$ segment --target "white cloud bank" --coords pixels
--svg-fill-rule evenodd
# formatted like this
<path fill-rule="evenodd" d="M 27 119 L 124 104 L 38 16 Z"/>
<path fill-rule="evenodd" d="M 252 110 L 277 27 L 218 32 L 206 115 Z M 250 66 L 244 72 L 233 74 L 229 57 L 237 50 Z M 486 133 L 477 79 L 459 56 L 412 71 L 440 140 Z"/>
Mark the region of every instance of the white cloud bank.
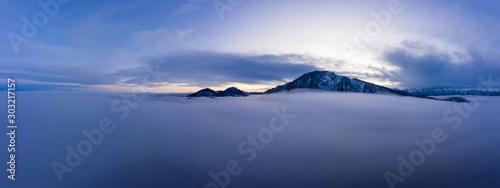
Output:
<path fill-rule="evenodd" d="M 452 130 L 453 123 L 443 121 L 443 114 L 449 109 L 454 109 L 455 103 L 396 96 L 340 93 L 318 93 L 304 92 L 235 98 L 220 98 L 216 100 L 205 98 L 190 100 L 181 97 L 161 96 L 150 96 L 130 111 L 130 115 L 123 120 L 118 119 L 122 113 L 114 113 L 110 107 L 114 99 L 120 99 L 120 96 L 70 94 L 51 92 L 23 92 L 18 94 L 19 148 L 18 169 L 19 179 L 15 182 L 0 182 L 10 187 L 204 187 L 206 183 L 213 181 L 209 175 L 210 171 L 218 172 L 225 169 L 228 161 L 234 160 L 240 162 L 241 174 L 231 177 L 229 187 L 388 187 L 383 175 L 385 171 L 397 172 L 399 154 L 406 157 L 417 148 L 413 140 L 429 138 L 435 127 L 444 129 L 449 139 L 445 142 L 437 145 L 435 153 L 427 158 L 404 183 L 396 187 L 495 187 L 499 185 L 500 163 L 498 115 L 500 98 L 494 97 L 480 102 L 477 108 L 468 118 L 464 118 L 460 129 Z M 116 127 L 112 133 L 105 134 L 102 143 L 91 152 L 73 172 L 64 174 L 64 181 L 60 184 L 50 164 L 55 161 L 65 164 L 66 146 L 75 148 L 78 142 L 86 138 L 81 131 L 98 128 L 101 118 L 109 118 Z M 257 134 L 264 128 L 269 127 L 269 121 L 275 116 L 273 108 L 281 109 L 286 106 L 288 113 L 296 115 L 282 132 L 274 134 L 274 138 L 262 151 L 258 151 L 254 160 L 248 163 L 245 159 L 250 155 L 240 155 L 237 149 L 240 143 Z M 0 150 L 0 156 L 6 156 L 6 150 Z M 2 139 L 1 145 L 6 145 L 6 139 Z M 451 113 L 451 117 L 458 117 L 457 113 Z"/>

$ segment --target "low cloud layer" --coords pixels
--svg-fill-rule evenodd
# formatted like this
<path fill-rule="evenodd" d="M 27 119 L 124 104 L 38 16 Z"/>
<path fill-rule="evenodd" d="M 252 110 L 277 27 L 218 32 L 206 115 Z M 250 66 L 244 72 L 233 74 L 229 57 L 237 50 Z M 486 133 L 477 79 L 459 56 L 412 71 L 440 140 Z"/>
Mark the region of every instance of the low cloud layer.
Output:
<path fill-rule="evenodd" d="M 487 56 L 475 50 L 471 49 L 464 52 L 452 51 L 441 51 L 433 46 L 425 45 L 419 42 L 405 42 L 401 47 L 390 50 L 385 53 L 384 58 L 393 65 L 400 68 L 400 71 L 395 71 L 391 72 L 393 81 L 401 82 L 403 87 L 410 88 L 436 87 L 449 86 L 477 86 L 481 81 L 477 78 L 482 76 L 483 78 L 492 75 L 493 78 L 500 78 L 500 58 L 489 54 Z"/>
<path fill-rule="evenodd" d="M 277 81 L 282 82 L 288 79 L 293 79 L 303 74 L 318 69 L 304 61 L 304 57 L 299 55 L 259 55 L 245 54 L 223 53 L 204 51 L 191 51 L 179 50 L 160 57 L 150 59 L 147 64 L 153 71 L 158 69 L 162 74 L 166 75 L 165 80 L 172 83 L 180 83 L 195 86 L 205 87 L 214 86 L 218 86 L 230 83 L 259 84 L 263 84 Z M 127 81 L 127 83 L 136 83 L 141 81 L 141 77 L 135 77 Z M 133 72 L 138 70 L 127 70 L 116 75 L 134 74 Z"/>
<path fill-rule="evenodd" d="M 205 87 L 219 86 L 232 83 L 257 84 L 265 84 L 271 82 L 283 82 L 288 79 L 293 79 L 303 74 L 318 69 L 311 65 L 310 57 L 293 54 L 283 55 L 259 55 L 226 53 L 203 51 L 196 51 L 178 50 L 159 57 L 146 58 L 141 65 L 130 68 L 125 68 L 118 70 L 111 70 L 107 67 L 94 67 L 71 65 L 56 64 L 49 66 L 37 66 L 9 65 L 9 70 L 0 70 L 0 75 L 17 78 L 33 82 L 33 90 L 51 90 L 51 85 L 58 84 L 77 84 L 89 86 L 104 85 L 137 84 L 139 85 L 146 84 L 162 84 L 166 83 Z M 148 69 L 156 72 L 157 75 L 161 77 L 162 83 L 158 83 L 155 79 L 150 79 L 151 83 L 143 83 L 144 76 L 149 74 Z M 69 86 L 67 90 L 73 90 Z"/>
<path fill-rule="evenodd" d="M 240 175 L 230 177 L 229 187 L 388 187 L 383 174 L 388 171 L 398 174 L 399 154 L 407 159 L 411 152 L 418 149 L 413 140 L 429 139 L 434 128 L 442 128 L 448 137 L 446 142 L 436 145 L 435 151 L 402 183 L 398 183 L 395 187 L 498 187 L 500 183 L 499 141 L 497 124 L 500 98 L 494 97 L 481 101 L 473 112 L 462 106 L 470 116 L 462 121 L 460 129 L 455 130 L 451 128 L 456 121 L 443 121 L 443 115 L 447 110 L 456 108 L 457 103 L 384 95 L 305 92 L 236 98 L 220 98 L 216 100 L 207 98 L 188 100 L 184 97 L 150 96 L 144 101 L 138 102 L 128 98 L 138 105 L 130 109 L 130 114 L 121 120 L 122 111 L 113 112 L 110 107 L 115 99 L 121 99 L 121 95 L 113 96 L 83 95 L 52 92 L 20 92 L 18 140 L 20 146 L 17 152 L 19 179 L 15 182 L 2 179 L 0 183 L 10 187 L 203 187 L 213 180 L 208 173 L 225 170 L 228 161 L 237 160 L 242 168 Z M 67 146 L 75 148 L 80 141 L 87 139 L 81 131 L 97 129 L 102 118 L 109 118 L 115 126 L 115 131 L 104 134 L 101 145 L 92 147 L 92 152 L 84 157 L 80 165 L 72 168 L 74 172 L 63 174 L 64 181 L 60 184 L 51 166 L 54 161 L 66 164 Z M 273 108 L 283 113 L 284 106 L 288 114 L 296 115 L 281 132 L 276 132 L 273 138 L 261 151 L 257 151 L 254 161 L 246 162 L 250 155 L 238 153 L 238 146 L 250 136 L 257 137 L 260 131 L 267 128 L 275 115 Z M 460 118 L 459 114 L 452 112 L 449 117 Z M 7 156 L 7 150 L 0 150 L 1 156 Z M 7 140 L 3 139 L 0 144 L 7 145 Z M 276 125 L 283 124 L 278 118 Z M 126 104 L 121 102 L 119 106 L 123 108 Z"/>

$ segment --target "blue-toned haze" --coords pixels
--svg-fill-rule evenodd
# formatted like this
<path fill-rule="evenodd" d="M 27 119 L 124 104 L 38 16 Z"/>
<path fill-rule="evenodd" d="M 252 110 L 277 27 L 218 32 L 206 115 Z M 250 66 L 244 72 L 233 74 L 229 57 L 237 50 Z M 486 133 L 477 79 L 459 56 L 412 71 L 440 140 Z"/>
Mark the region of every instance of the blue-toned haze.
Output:
<path fill-rule="evenodd" d="M 443 86 L 476 87 L 480 82 L 486 91 L 500 83 L 500 1 L 489 0 L 242 0 L 0 0 L 0 80 L 0 114 L 0 121 L 4 127 L 0 141 L 0 187 L 72 187 L 173 187 L 177 188 L 210 187 L 440 187 L 500 187 L 500 147 L 499 126 L 500 96 L 459 96 L 450 101 L 430 100 L 425 94 L 413 95 L 388 88 L 423 88 Z M 16 181 L 7 180 L 10 137 L 7 133 L 8 107 L 7 77 L 15 79 L 16 113 Z M 217 91 L 233 86 L 246 91 L 266 91 L 314 70 L 326 70 L 308 74 L 297 81 L 270 91 L 300 88 L 293 91 L 243 97 L 189 98 L 184 95 L 208 87 Z M 386 87 L 380 87 L 336 75 L 353 77 Z M 367 94 L 378 91 L 400 94 L 404 96 Z M 365 91 L 369 93 L 327 92 L 329 91 Z M 218 96 L 222 94 L 206 89 L 206 93 Z M 233 88 L 226 93 L 240 93 Z M 327 91 L 308 90 L 319 88 Z"/>
<path fill-rule="evenodd" d="M 476 86 L 478 75 L 500 74 L 500 18 L 499 3 L 495 1 L 413 1 L 407 0 L 347 1 L 297 0 L 284 2 L 280 0 L 256 1 L 243 0 L 233 4 L 225 1 L 195 0 L 129 1 L 58 1 L 57 9 L 53 6 L 40 6 L 39 2 L 49 5 L 56 0 L 27 1 L 3 0 L 0 4 L 0 49 L 1 77 L 13 76 L 23 83 L 25 90 L 98 90 L 127 91 L 132 87 L 145 85 L 152 92 L 186 92 L 205 87 L 223 88 L 233 84 L 245 90 L 263 90 L 292 79 L 311 70 L 322 69 L 392 87 Z M 140 81 L 147 67 L 154 69 L 159 68 L 164 79 L 160 83 L 153 80 L 145 83 Z M 27 25 L 35 25 L 36 31 L 23 32 Z M 41 11 L 48 13 L 46 18 L 37 14 Z"/>

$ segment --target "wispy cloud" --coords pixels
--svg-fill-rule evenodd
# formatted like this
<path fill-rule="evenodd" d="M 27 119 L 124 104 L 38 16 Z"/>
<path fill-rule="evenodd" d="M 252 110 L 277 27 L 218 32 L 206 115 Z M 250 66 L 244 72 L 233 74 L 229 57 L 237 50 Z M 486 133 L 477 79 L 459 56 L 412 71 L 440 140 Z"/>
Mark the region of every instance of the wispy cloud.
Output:
<path fill-rule="evenodd" d="M 182 39 L 186 37 L 190 34 L 195 31 L 194 29 L 180 30 L 168 31 L 168 30 L 164 28 L 160 28 L 160 29 L 149 31 L 145 31 L 135 32 L 133 35 L 134 39 L 139 42 L 149 43 L 152 42 L 174 42 Z"/>
<path fill-rule="evenodd" d="M 181 5 L 179 9 L 169 15 L 170 16 L 175 16 L 177 15 L 186 13 L 203 8 L 204 7 L 200 4 L 207 2 L 211 2 L 211 0 L 187 0 L 187 2 Z"/>

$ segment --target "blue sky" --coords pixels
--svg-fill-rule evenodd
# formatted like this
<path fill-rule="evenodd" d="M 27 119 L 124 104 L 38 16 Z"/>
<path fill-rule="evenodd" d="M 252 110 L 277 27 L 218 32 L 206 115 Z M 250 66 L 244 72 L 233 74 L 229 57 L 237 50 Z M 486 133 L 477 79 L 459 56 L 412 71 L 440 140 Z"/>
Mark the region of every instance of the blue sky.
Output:
<path fill-rule="evenodd" d="M 495 77 L 500 74 L 500 3 L 493 1 L 436 1 L 384 0 L 370 1 L 304 0 L 282 1 L 278 0 L 256 1 L 171 0 L 157 1 L 76 1 L 60 0 L 22 1 L 4 0 L 0 2 L 0 37 L 0 75 L 15 77 L 24 84 L 26 90 L 100 90 L 125 91 L 142 86 L 152 92 L 189 92 L 205 87 L 222 88 L 234 85 L 247 90 L 262 90 L 287 81 L 311 70 L 322 69 L 392 87 L 475 86 L 478 82 L 477 77 L 491 74 Z M 24 18 L 31 23 L 38 22 L 37 31 L 28 37 L 23 36 Z M 147 69 L 157 69 L 162 79 L 144 82 L 140 79 L 148 74 Z M 27 42 L 13 45 L 11 41 L 13 34 L 25 38 Z M 50 6 L 51 16 L 40 4 L 57 2 L 57 10 Z M 372 35 L 362 38 L 357 31 Z"/>

